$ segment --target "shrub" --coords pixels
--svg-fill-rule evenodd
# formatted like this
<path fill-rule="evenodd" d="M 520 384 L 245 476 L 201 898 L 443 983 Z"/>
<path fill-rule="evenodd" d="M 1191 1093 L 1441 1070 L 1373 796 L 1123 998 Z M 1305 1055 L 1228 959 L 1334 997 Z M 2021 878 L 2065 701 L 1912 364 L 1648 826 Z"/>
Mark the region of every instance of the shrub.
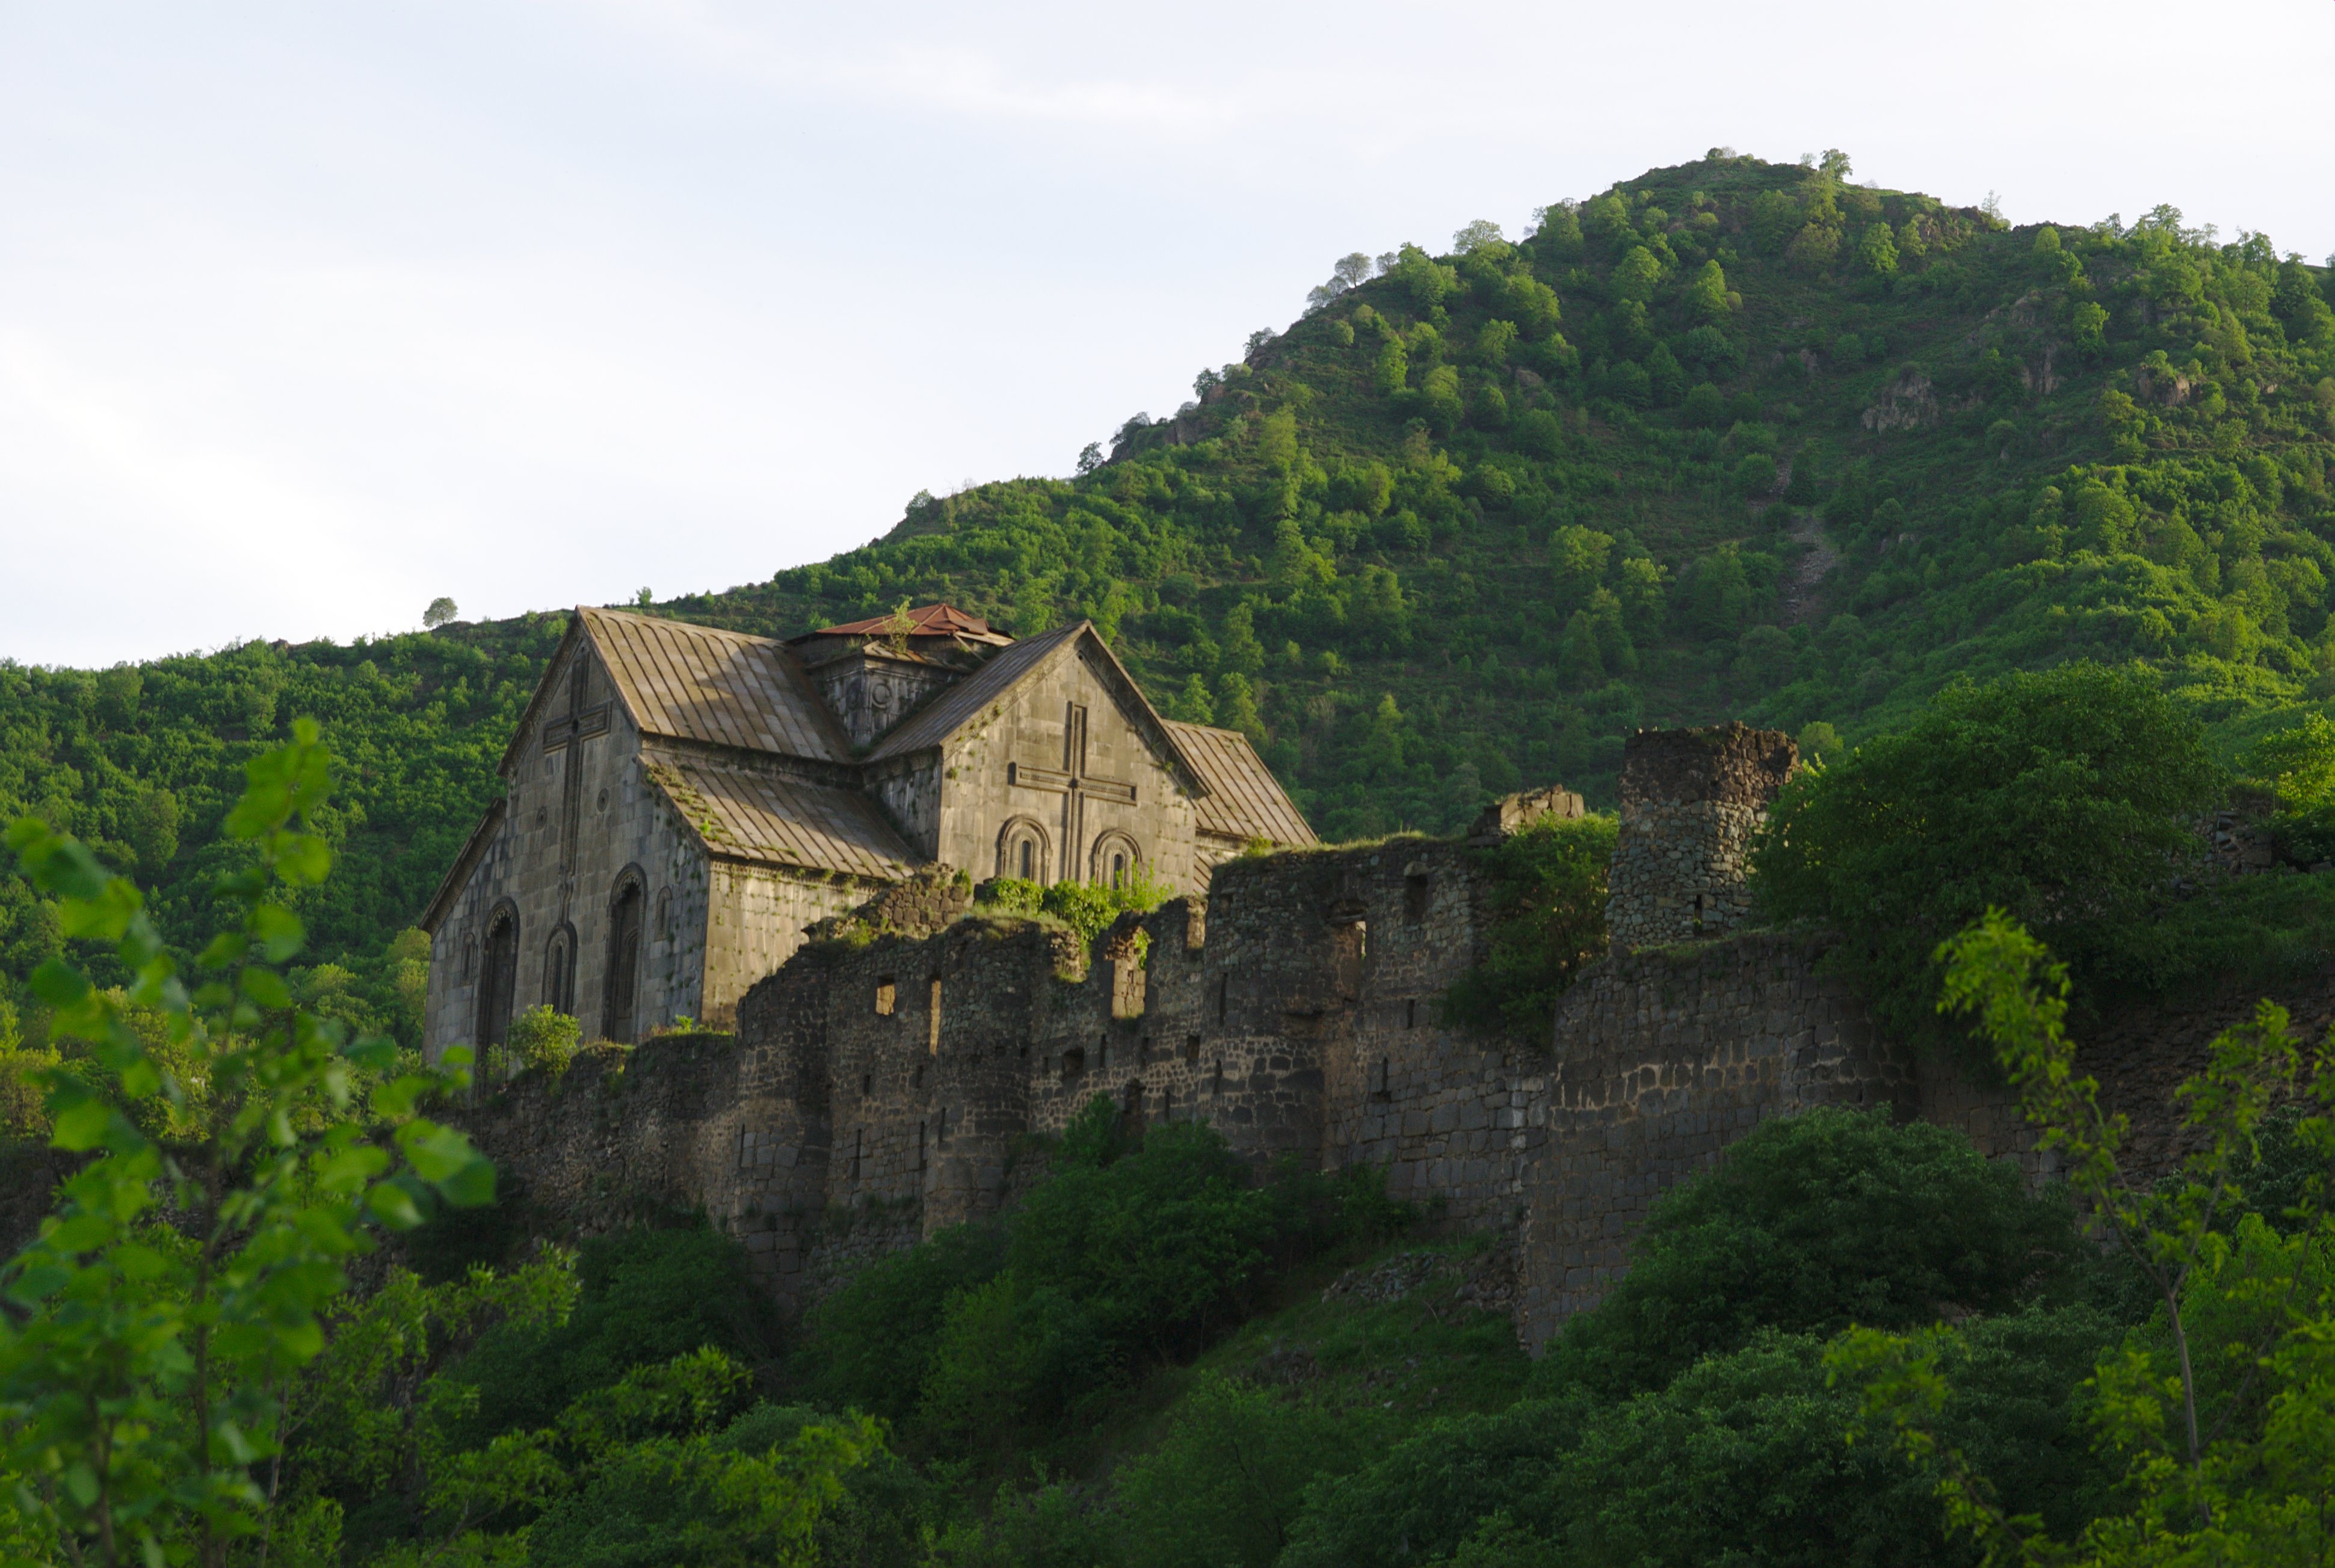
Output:
<path fill-rule="evenodd" d="M 1618 822 L 1609 816 L 1592 816 L 1572 820 L 1544 818 L 1474 856 L 1491 879 L 1492 895 L 1490 940 L 1486 961 L 1458 978 L 1441 1001 L 1443 1017 L 1462 1026 L 1545 1043 L 1554 1022 L 1556 1001 L 1585 965 L 1604 953 L 1607 872 L 1618 837 Z"/>
<path fill-rule="evenodd" d="M 1071 881 L 1043 886 L 1018 878 L 998 877 L 981 884 L 977 895 L 981 905 L 999 912 L 1026 915 L 1046 915 L 1061 920 L 1077 933 L 1081 942 L 1090 944 L 1125 912 L 1147 913 L 1168 900 L 1174 889 L 1151 879 L 1146 867 L 1134 866 L 1118 886 Z"/>
<path fill-rule="evenodd" d="M 547 1004 L 539 1004 L 516 1016 L 509 1026 L 507 1037 L 509 1056 L 522 1069 L 538 1069 L 555 1076 L 566 1072 L 580 1042 L 581 1028 L 578 1019 L 557 1011 Z"/>
<path fill-rule="evenodd" d="M 1262 1389 L 1207 1376 L 1180 1401 L 1175 1420 L 1160 1445 L 1123 1469 L 1117 1486 L 1118 1512 L 1125 1522 L 1125 1560 L 1130 1568 L 1181 1568 L 1198 1563 L 1239 1568 L 1270 1568 L 1283 1551 L 1309 1484 L 1352 1470 L 1361 1459 L 1360 1435 L 1342 1415 L 1308 1401 L 1290 1401 Z"/>
<path fill-rule="evenodd" d="M 1004 1234 L 994 1225 L 960 1225 L 940 1231 L 922 1244 L 872 1263 L 814 1308 L 806 1319 L 807 1334 L 795 1365 L 812 1396 L 829 1408 L 855 1408 L 900 1422 L 914 1411 L 936 1350 L 938 1335 L 952 1298 L 993 1278 L 1004 1264 Z"/>
<path fill-rule="evenodd" d="M 689 1229 L 626 1229 L 584 1244 L 576 1263 L 581 1296 L 566 1323 L 541 1330 L 498 1330 L 484 1337 L 452 1375 L 474 1392 L 474 1402 L 453 1418 L 449 1432 L 458 1447 L 483 1444 L 505 1431 L 549 1425 L 566 1406 L 590 1390 L 606 1388 L 637 1368 L 711 1347 L 751 1366 L 769 1361 L 774 1337 L 764 1295 L 749 1280 L 745 1250 L 735 1239 L 699 1225 Z"/>
<path fill-rule="evenodd" d="M 1820 1108 L 1763 1124 L 1729 1148 L 1720 1166 L 1674 1188 L 1658 1201 L 1633 1249 L 1631 1271 L 1598 1307 L 1572 1320 L 1535 1375 L 1545 1389 L 1582 1389 L 1605 1399 L 1661 1388 L 1702 1356 L 1735 1350 L 1763 1326 L 1824 1336 L 1849 1327 L 1925 1324 L 1947 1308 L 2001 1312 L 2078 1257 L 2078 1237 L 2065 1203 L 2029 1195 L 2014 1166 L 1985 1160 L 1961 1134 L 1925 1123 L 1891 1126 L 1887 1114 Z"/>

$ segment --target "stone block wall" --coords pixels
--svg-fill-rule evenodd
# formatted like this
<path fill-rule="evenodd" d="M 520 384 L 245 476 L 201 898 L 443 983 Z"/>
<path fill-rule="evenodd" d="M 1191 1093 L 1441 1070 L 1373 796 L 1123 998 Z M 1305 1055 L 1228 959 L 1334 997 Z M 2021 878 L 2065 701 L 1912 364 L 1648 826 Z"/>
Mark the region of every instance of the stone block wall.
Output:
<path fill-rule="evenodd" d="M 1528 1176 L 1520 1331 L 1536 1350 L 1567 1315 L 1594 1304 L 1626 1269 L 1628 1244 L 1662 1192 L 1717 1160 L 1724 1147 L 1761 1121 L 1818 1105 L 1888 1106 L 1904 1115 L 1918 1108 L 1920 1091 L 1913 1060 L 1881 1040 L 1861 1005 L 1839 982 L 1816 973 L 1817 946 L 1769 933 L 1748 932 L 1709 944 L 1613 957 L 1586 973 L 1560 1004 L 1553 1056 L 1526 1101 L 1544 1124 L 1539 1155 Z"/>
<path fill-rule="evenodd" d="M 1882 1108 L 1956 1127 L 2039 1182 L 2054 1176 L 2005 1090 L 1933 1055 L 1918 1060 L 1883 1039 L 1845 984 L 1819 972 L 1820 944 L 1751 928 L 1691 942 L 1660 923 L 1678 875 L 1615 873 L 1617 907 L 1632 898 L 1664 943 L 1616 953 L 1587 970 L 1563 1001 L 1549 1040 L 1486 1039 L 1439 1022 L 1439 1000 L 1488 949 L 1490 889 L 1474 841 L 1404 838 L 1363 847 L 1233 857 L 1215 868 L 1209 899 L 1179 898 L 1081 943 L 1055 922 L 970 913 L 942 885 L 892 891 L 892 905 L 833 923 L 738 1002 L 736 1037 L 673 1037 L 585 1056 L 557 1083 L 526 1076 L 473 1110 L 470 1124 L 536 1206 L 585 1234 L 652 1205 L 697 1206 L 743 1239 L 761 1278 L 786 1305 L 801 1307 L 873 1257 L 1010 1205 L 1042 1171 L 1042 1144 L 1098 1095 L 1130 1123 L 1205 1120 L 1260 1166 L 1285 1154 L 1328 1169 L 1367 1164 L 1446 1227 L 1499 1231 L 1518 1262 L 1517 1327 L 1532 1348 L 1612 1287 L 1654 1201 L 1761 1121 L 1822 1104 Z M 1696 837 L 1689 864 L 1715 876 L 1792 763 L 1788 741 L 1737 726 L 1682 747 L 1663 737 L 1633 740 L 1623 846 L 1663 855 L 1662 834 L 1682 822 Z M 2161 1172 L 2183 1153 L 2170 1098 L 2219 1030 L 2247 1016 L 2253 998 L 2234 992 L 2117 1014 L 2093 1028 L 2079 1060 L 2134 1125 L 2136 1169 Z M 2313 1037 L 2335 1021 L 2335 976 L 2318 976 L 2283 998 Z M 1530 818 L 1491 815 L 1487 837 Z"/>
<path fill-rule="evenodd" d="M 1609 933 L 1617 950 L 1713 938 L 1742 923 L 1750 914 L 1745 858 L 1752 835 L 1797 763 L 1797 745 L 1780 731 L 1751 730 L 1739 722 L 1706 730 L 1636 731 L 1625 743 L 1618 844 L 1610 876 Z"/>

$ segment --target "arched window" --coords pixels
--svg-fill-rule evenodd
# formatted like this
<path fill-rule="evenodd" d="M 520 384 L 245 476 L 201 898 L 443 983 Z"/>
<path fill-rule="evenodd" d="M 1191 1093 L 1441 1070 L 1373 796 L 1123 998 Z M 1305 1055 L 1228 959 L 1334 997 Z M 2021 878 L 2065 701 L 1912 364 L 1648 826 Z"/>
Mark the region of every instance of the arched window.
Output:
<path fill-rule="evenodd" d="M 518 954 L 518 934 L 516 910 L 507 904 L 495 910 L 489 918 L 477 995 L 476 1044 L 481 1048 L 504 1043 L 512 1013 Z"/>
<path fill-rule="evenodd" d="M 619 877 L 611 910 L 607 965 L 604 981 L 603 1038 L 626 1044 L 634 1041 L 637 1000 L 637 979 L 644 929 L 645 898 L 639 876 L 630 871 Z"/>
<path fill-rule="evenodd" d="M 1043 827 L 1026 816 L 1010 818 L 1001 828 L 997 843 L 996 876 L 1044 884 L 1049 880 L 1049 841 Z"/>
<path fill-rule="evenodd" d="M 1132 837 L 1124 832 L 1113 830 L 1101 835 L 1096 841 L 1091 856 L 1089 878 L 1095 883 L 1114 887 L 1124 887 L 1141 869 L 1141 855 Z"/>
<path fill-rule="evenodd" d="M 547 947 L 543 991 L 543 1001 L 557 1012 L 573 1015 L 575 1011 L 576 935 L 572 926 L 563 924 L 554 933 Z"/>

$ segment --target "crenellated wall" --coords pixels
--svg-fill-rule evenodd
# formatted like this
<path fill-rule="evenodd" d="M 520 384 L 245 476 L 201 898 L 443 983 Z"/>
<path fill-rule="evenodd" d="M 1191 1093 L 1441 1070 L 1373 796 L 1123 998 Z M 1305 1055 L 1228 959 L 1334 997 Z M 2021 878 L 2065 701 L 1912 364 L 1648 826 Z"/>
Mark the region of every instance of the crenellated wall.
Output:
<path fill-rule="evenodd" d="M 684 1036 L 585 1054 L 561 1080 L 522 1077 L 471 1115 L 472 1129 L 541 1210 L 575 1231 L 615 1224 L 644 1205 L 696 1206 L 741 1236 L 773 1293 L 799 1308 L 869 1258 L 1010 1205 L 1042 1171 L 1042 1143 L 1097 1095 L 1133 1123 L 1203 1119 L 1259 1164 L 1287 1154 L 1330 1169 L 1362 1163 L 1386 1171 L 1389 1189 L 1447 1228 L 1498 1230 L 1513 1240 L 1519 1334 L 1533 1347 L 1612 1287 L 1653 1200 L 1762 1120 L 1822 1104 L 1879 1107 L 1964 1128 L 1985 1153 L 2017 1159 L 2036 1181 L 2051 1176 L 2003 1090 L 1892 1046 L 1842 983 L 1820 972 L 1821 943 L 1754 928 L 1617 953 L 1588 969 L 1564 998 L 1549 1040 L 1487 1039 L 1439 1022 L 1437 1000 L 1487 951 L 1489 890 L 1481 849 L 1542 813 L 1579 814 L 1575 797 L 1488 811 L 1477 837 L 1237 857 L 1215 867 L 1209 894 L 1120 920 L 1086 946 L 1055 923 L 966 910 L 966 885 L 939 876 L 889 890 L 854 918 L 815 925 L 801 951 L 739 1002 L 735 1036 Z M 2170 1096 L 2219 1030 L 2249 1011 L 2253 998 L 2233 994 L 2109 1020 L 2084 1057 L 2153 1168 L 2178 1157 Z M 1770 799 L 1782 772 L 1768 736 L 1738 730 L 1691 750 L 1656 742 L 1655 755 L 1732 758 Z M 2291 1001 L 2314 1031 L 2335 1017 L 2335 981 L 2323 977 Z M 1716 865 L 1704 844 L 1681 876 L 1708 893 Z M 1659 910 L 1665 895 L 1642 866 L 1633 894 Z M 1694 787 L 1657 780 L 1656 800 L 1681 801 Z"/>

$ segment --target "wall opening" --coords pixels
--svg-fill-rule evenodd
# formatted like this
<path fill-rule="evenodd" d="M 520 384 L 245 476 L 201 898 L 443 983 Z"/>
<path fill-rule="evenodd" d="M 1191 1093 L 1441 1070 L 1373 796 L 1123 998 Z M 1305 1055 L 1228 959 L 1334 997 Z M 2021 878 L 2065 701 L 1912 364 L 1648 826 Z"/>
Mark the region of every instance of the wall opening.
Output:
<path fill-rule="evenodd" d="M 1405 1029 L 1413 1029 L 1417 1028 L 1418 1001 L 1415 997 L 1405 1001 Z"/>
<path fill-rule="evenodd" d="M 1359 995 L 1368 960 L 1368 923 L 1360 911 L 1348 905 L 1334 908 L 1327 917 L 1331 927 L 1332 963 L 1339 995 L 1349 1002 Z"/>
<path fill-rule="evenodd" d="M 638 971 L 645 908 L 644 891 L 638 879 L 627 876 L 620 886 L 612 912 L 606 976 L 604 984 L 604 1038 L 613 1041 L 630 1044 L 635 1037 Z"/>
<path fill-rule="evenodd" d="M 1213 1075 L 1209 1091 L 1212 1098 L 1222 1094 L 1224 1089 L 1225 1078 L 1223 1059 L 1219 1057 L 1215 1060 Z"/>
<path fill-rule="evenodd" d="M 926 1124 L 920 1120 L 917 1126 L 916 1162 L 916 1169 L 920 1172 L 926 1170 Z"/>
<path fill-rule="evenodd" d="M 575 1011 L 574 987 L 576 972 L 575 956 L 575 933 L 564 924 L 554 934 L 547 950 L 543 992 L 544 1001 L 557 1012 L 572 1015 Z"/>
<path fill-rule="evenodd" d="M 872 1093 L 872 1073 L 863 1073 L 860 1088 L 860 1094 L 863 1099 L 867 1098 Z"/>
<path fill-rule="evenodd" d="M 853 1153 L 850 1160 L 849 1178 L 855 1185 L 861 1179 L 864 1147 L 864 1129 L 855 1128 L 854 1132 Z"/>
<path fill-rule="evenodd" d="M 874 1011 L 877 1015 L 887 1016 L 894 1014 L 896 1003 L 896 986 L 895 977 L 887 975 L 878 977 L 874 998 Z"/>
<path fill-rule="evenodd" d="M 1371 1074 L 1370 1096 L 1373 1100 L 1383 1102 L 1390 1101 L 1390 1060 L 1382 1056 L 1376 1064 Z"/>
<path fill-rule="evenodd" d="M 1201 1036 L 1197 1034 L 1187 1034 L 1185 1039 L 1182 1055 L 1186 1064 L 1196 1064 L 1198 1057 L 1201 1042 Z"/>
<path fill-rule="evenodd" d="M 1066 1082 L 1074 1080 L 1081 1077 L 1085 1070 L 1085 1054 L 1082 1049 L 1071 1048 L 1064 1052 L 1061 1060 L 1061 1079 Z"/>
<path fill-rule="evenodd" d="M 1424 920 L 1431 902 L 1432 891 L 1432 877 L 1424 871 L 1407 871 L 1404 879 L 1404 907 L 1406 918 L 1413 922 Z"/>
<path fill-rule="evenodd" d="M 493 916 L 489 926 L 479 990 L 477 1029 L 478 1042 L 481 1047 L 503 1044 L 512 1013 L 518 958 L 518 924 L 516 914 L 505 908 Z"/>

